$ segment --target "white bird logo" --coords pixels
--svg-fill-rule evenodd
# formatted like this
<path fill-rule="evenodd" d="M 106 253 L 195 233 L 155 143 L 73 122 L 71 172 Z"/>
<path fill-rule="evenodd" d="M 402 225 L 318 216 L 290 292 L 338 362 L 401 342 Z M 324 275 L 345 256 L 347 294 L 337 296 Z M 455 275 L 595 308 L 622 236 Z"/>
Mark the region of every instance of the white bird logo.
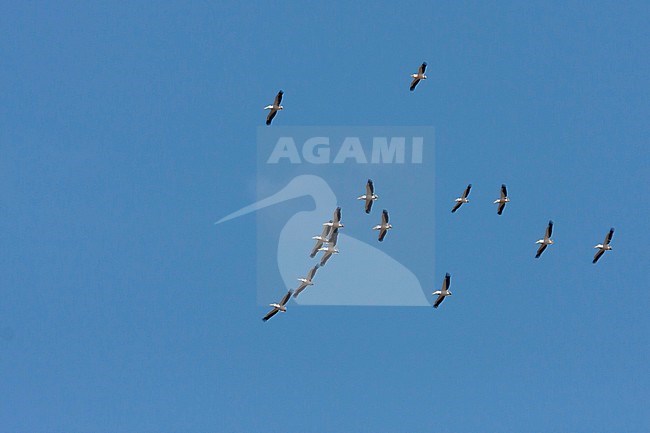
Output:
<path fill-rule="evenodd" d="M 361 241 L 351 236 L 352 232 L 348 227 L 347 234 L 340 232 L 337 246 L 341 252 L 319 275 L 317 288 L 305 291 L 301 296 L 295 299 L 297 303 L 313 305 L 419 306 L 430 306 L 418 279 L 408 268 L 378 248 Z M 331 216 L 331 211 L 337 207 L 336 196 L 326 181 L 319 176 L 311 175 L 301 175 L 293 178 L 284 188 L 272 195 L 222 218 L 215 224 L 220 224 L 258 210 L 296 198 L 308 196 L 314 200 L 315 209 L 308 211 L 300 211 L 287 220 L 280 232 L 277 250 L 277 263 L 279 272 L 287 288 L 292 288 L 295 284 L 297 276 L 304 275 L 305 270 L 316 263 L 309 256 L 313 241 L 311 237 Z M 275 224 L 263 224 L 258 227 L 272 229 Z M 257 251 L 261 254 L 269 254 L 271 251 Z M 348 213 L 348 225 L 351 218 Z"/>

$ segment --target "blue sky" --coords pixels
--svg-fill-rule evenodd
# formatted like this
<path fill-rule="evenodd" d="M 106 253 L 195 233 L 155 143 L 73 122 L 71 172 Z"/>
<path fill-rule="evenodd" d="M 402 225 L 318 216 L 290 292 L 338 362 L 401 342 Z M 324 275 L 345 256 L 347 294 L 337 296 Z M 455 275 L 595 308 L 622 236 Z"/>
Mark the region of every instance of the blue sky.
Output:
<path fill-rule="evenodd" d="M 645 432 L 650 430 L 648 229 L 650 76 L 650 6 L 644 2 L 507 2 L 311 3 L 249 2 L 143 3 L 3 3 L 1 15 L 0 202 L 0 424 L 6 432 L 280 431 L 599 432 Z M 254 214 L 218 227 L 213 222 L 255 200 L 256 132 L 267 115 L 262 109 L 281 88 L 286 109 L 275 118 L 274 126 L 429 125 L 436 129 L 435 197 L 421 209 L 434 214 L 435 260 L 422 255 L 412 266 L 431 270 L 418 276 L 424 288 L 437 289 L 445 272 L 451 272 L 454 296 L 438 308 L 299 307 L 265 324 L 260 319 L 267 310 L 256 303 Z M 549 219 L 555 220 L 555 244 L 534 261 L 535 245 Z M 613 225 L 614 250 L 592 266 L 593 248 Z M 412 236 L 420 204 L 415 202 L 390 236 L 396 242 L 400 229 Z M 502 182 L 508 185 L 512 202 L 499 218 L 492 203 Z M 408 75 L 426 59 L 429 79 L 411 94 Z M 453 200 L 471 181 L 473 202 L 451 217 Z"/>

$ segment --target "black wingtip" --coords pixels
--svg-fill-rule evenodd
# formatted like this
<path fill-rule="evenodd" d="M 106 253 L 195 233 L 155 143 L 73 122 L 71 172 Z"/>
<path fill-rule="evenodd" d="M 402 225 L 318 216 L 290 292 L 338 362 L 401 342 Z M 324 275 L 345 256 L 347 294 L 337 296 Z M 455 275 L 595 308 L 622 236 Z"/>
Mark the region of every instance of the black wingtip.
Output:
<path fill-rule="evenodd" d="M 427 66 L 427 62 L 423 62 L 422 65 Z"/>

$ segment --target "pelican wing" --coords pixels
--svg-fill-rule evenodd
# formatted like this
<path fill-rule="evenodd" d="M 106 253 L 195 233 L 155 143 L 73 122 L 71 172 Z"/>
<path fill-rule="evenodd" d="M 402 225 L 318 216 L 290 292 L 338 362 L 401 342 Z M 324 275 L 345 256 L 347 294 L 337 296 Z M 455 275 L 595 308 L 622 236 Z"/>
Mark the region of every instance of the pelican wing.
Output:
<path fill-rule="evenodd" d="M 279 106 L 281 103 L 283 95 L 283 91 L 281 89 L 276 96 L 274 102 L 274 106 Z"/>
<path fill-rule="evenodd" d="M 389 215 L 387 211 L 387 210 L 384 209 L 382 212 L 382 218 L 381 223 L 383 227 L 389 223 Z"/>
<path fill-rule="evenodd" d="M 374 185 L 372 180 L 370 179 L 368 179 L 366 187 L 366 196 L 370 196 L 371 197 L 374 193 Z"/>
<path fill-rule="evenodd" d="M 553 225 L 553 221 L 549 221 L 548 225 L 546 229 L 545 236 L 546 239 L 550 239 L 551 235 L 552 235 Z"/>
<path fill-rule="evenodd" d="M 366 196 L 365 203 L 365 213 L 369 214 L 371 210 L 373 203 L 372 196 Z"/>
<path fill-rule="evenodd" d="M 338 223 L 340 222 L 341 218 L 341 208 L 339 207 L 337 207 L 333 215 L 333 222 Z"/>
<path fill-rule="evenodd" d="M 312 280 L 315 275 L 316 272 L 318 268 L 318 266 L 313 266 L 315 267 L 311 268 L 307 276 L 307 278 L 310 282 Z"/>
<path fill-rule="evenodd" d="M 539 258 L 546 248 L 547 248 L 548 244 L 541 244 L 537 251 L 535 258 Z"/>
<path fill-rule="evenodd" d="M 380 230 L 378 239 L 381 243 L 382 242 L 384 238 L 387 233 L 387 229 L 384 227 L 383 226 Z"/>
<path fill-rule="evenodd" d="M 462 198 L 467 198 L 470 193 L 470 192 L 472 185 L 473 184 L 469 184 L 466 188 L 464 192 L 463 193 Z"/>
<path fill-rule="evenodd" d="M 306 283 L 301 283 L 299 287 L 294 291 L 293 296 L 295 298 L 297 298 L 300 293 L 308 286 Z"/>
<path fill-rule="evenodd" d="M 423 75 L 425 72 L 427 65 L 426 61 L 425 63 L 424 61 L 419 68 L 418 73 L 419 75 Z"/>
<path fill-rule="evenodd" d="M 498 215 L 501 215 L 504 209 L 506 204 L 505 202 L 500 202 L 498 208 Z"/>
<path fill-rule="evenodd" d="M 410 86 L 410 91 L 414 91 L 414 90 L 420 81 L 420 78 L 414 78 Z"/>
<path fill-rule="evenodd" d="M 329 259 L 333 254 L 332 252 L 326 251 L 324 255 L 322 257 L 319 266 L 324 266 Z"/>
<path fill-rule="evenodd" d="M 600 258 L 604 253 L 606 251 L 603 249 L 599 249 L 594 256 L 592 263 L 595 264 Z"/>
<path fill-rule="evenodd" d="M 312 258 L 315 257 L 319 250 L 322 246 L 323 245 L 323 241 L 317 240 L 316 243 L 312 249 L 310 253 L 310 257 Z"/>
<path fill-rule="evenodd" d="M 272 120 L 273 120 L 277 113 L 277 110 L 275 109 L 271 109 L 267 117 L 266 121 L 266 125 L 271 125 Z"/>
<path fill-rule="evenodd" d="M 267 321 L 271 318 L 276 314 L 277 314 L 279 310 L 275 308 L 272 309 L 274 310 L 272 310 L 265 315 L 262 320 L 265 321 Z"/>
<path fill-rule="evenodd" d="M 502 184 L 501 189 L 501 199 L 505 199 L 507 196 L 507 189 L 505 184 Z"/>
<path fill-rule="evenodd" d="M 456 203 L 452 209 L 451 212 L 454 213 L 461 207 L 463 203 L 459 201 L 460 202 L 456 202 Z"/>
<path fill-rule="evenodd" d="M 289 290 L 282 299 L 279 304 L 282 306 L 285 306 L 289 300 L 293 292 L 292 290 Z"/>
<path fill-rule="evenodd" d="M 442 291 L 444 292 L 449 290 L 450 284 L 450 274 L 448 273 L 446 273 L 443 283 Z"/>
<path fill-rule="evenodd" d="M 605 240 L 603 245 L 609 245 L 612 239 L 614 232 L 614 228 L 611 228 L 607 235 L 606 236 Z"/>
<path fill-rule="evenodd" d="M 434 308 L 438 308 L 439 306 L 443 301 L 445 299 L 445 295 L 441 294 L 440 294 L 436 300 L 433 306 Z"/>
<path fill-rule="evenodd" d="M 333 229 L 329 237 L 328 238 L 328 244 L 333 247 L 336 246 L 338 239 L 338 228 L 334 228 L 336 229 Z"/>

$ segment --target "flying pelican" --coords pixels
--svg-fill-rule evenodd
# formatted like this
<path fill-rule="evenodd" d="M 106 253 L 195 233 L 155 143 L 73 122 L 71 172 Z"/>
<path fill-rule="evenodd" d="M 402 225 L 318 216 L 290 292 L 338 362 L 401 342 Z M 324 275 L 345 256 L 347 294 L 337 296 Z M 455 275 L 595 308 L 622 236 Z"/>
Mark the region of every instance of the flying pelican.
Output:
<path fill-rule="evenodd" d="M 332 230 L 342 228 L 345 226 L 340 222 L 341 218 L 341 208 L 337 207 L 334 212 L 333 217 L 333 219 L 326 223 L 323 223 L 323 226 L 327 226 L 331 227 Z"/>
<path fill-rule="evenodd" d="M 448 296 L 452 295 L 452 293 L 449 289 L 450 283 L 450 274 L 448 273 L 447 272 L 445 278 L 443 282 L 442 290 L 436 291 L 431 294 L 435 295 L 439 295 L 435 302 L 433 306 L 434 308 L 438 308 L 441 303 L 442 303 L 446 296 Z"/>
<path fill-rule="evenodd" d="M 257 211 L 258 249 L 258 269 L 269 272 L 269 277 L 277 274 L 287 289 L 295 287 L 296 276 L 304 272 L 305 253 L 313 241 L 304 235 L 320 225 L 337 205 L 337 198 L 332 188 L 322 177 L 314 175 L 297 175 L 285 179 L 286 184 L 267 196 L 262 196 L 254 202 L 219 219 L 215 224 L 220 225 Z M 431 306 L 418 278 L 409 268 L 374 244 L 370 244 L 340 231 L 337 239 L 345 244 L 346 260 L 336 261 L 332 265 L 335 272 L 319 272 L 319 290 L 306 290 L 294 301 L 302 305 Z M 361 272 L 369 263 L 373 263 L 374 272 Z M 303 200 L 295 200 L 302 197 L 309 199 L 310 205 L 306 208 Z M 255 218 L 245 223 L 256 227 Z M 290 218 L 286 218 L 286 211 L 291 211 Z M 268 296 L 268 292 L 259 292 L 263 296 Z M 263 184 L 261 190 L 266 190 L 268 186 Z M 355 290 L 348 289 L 355 286 Z"/>
<path fill-rule="evenodd" d="M 304 278 L 300 278 L 297 280 L 301 282 L 300 286 L 296 289 L 293 295 L 294 298 L 298 297 L 298 296 L 304 289 L 313 284 L 312 280 L 316 272 L 320 265 L 316 265 L 309 271 L 307 276 Z"/>
<path fill-rule="evenodd" d="M 550 237 L 552 234 L 553 225 L 553 221 L 549 221 L 548 225 L 546 229 L 544 238 L 537 241 L 536 240 L 536 244 L 541 244 L 537 251 L 535 258 L 539 258 L 544 251 L 547 247 L 549 245 L 553 244 L 554 242 Z"/>
<path fill-rule="evenodd" d="M 280 301 L 279 303 L 272 303 L 268 305 L 274 308 L 264 316 L 262 320 L 266 321 L 273 317 L 273 316 L 279 312 L 286 312 L 286 305 L 289 300 L 291 296 L 293 291 L 289 290 Z"/>
<path fill-rule="evenodd" d="M 266 110 L 270 110 L 266 121 L 266 125 L 271 125 L 272 120 L 276 115 L 278 110 L 283 110 L 283 106 L 279 104 L 281 104 L 282 99 L 283 95 L 283 91 L 281 89 L 276 96 L 273 104 L 269 105 L 264 108 Z"/>
<path fill-rule="evenodd" d="M 327 246 L 319 248 L 319 251 L 325 252 L 321 259 L 319 266 L 324 266 L 329 259 L 333 254 L 338 254 L 339 250 L 335 247 L 338 241 L 338 228 L 333 228 L 327 242 Z"/>
<path fill-rule="evenodd" d="M 387 210 L 384 209 L 382 213 L 381 224 L 377 225 L 373 227 L 373 230 L 379 230 L 379 235 L 378 240 L 381 242 L 384 238 L 388 230 L 392 229 L 392 225 L 390 224 L 389 223 L 389 216 Z"/>
<path fill-rule="evenodd" d="M 472 185 L 473 184 L 469 184 L 466 188 L 461 197 L 455 199 L 456 204 L 454 206 L 450 212 L 454 213 L 463 205 L 461 204 L 467 203 L 469 202 L 468 198 L 467 198 L 470 192 Z"/>
<path fill-rule="evenodd" d="M 607 235 L 603 244 L 599 244 L 593 247 L 598 249 L 593 259 L 592 263 L 595 264 L 600 258 L 604 253 L 604 252 L 608 250 L 612 250 L 610 243 L 612 239 L 614 231 L 614 228 L 611 228 Z"/>
<path fill-rule="evenodd" d="M 317 241 L 316 242 L 310 254 L 310 257 L 313 258 L 315 257 L 319 250 L 323 245 L 323 243 L 327 242 L 329 237 L 330 231 L 333 229 L 328 225 L 323 225 L 323 230 L 320 236 L 315 236 L 311 238 Z M 332 223 L 332 220 L 329 220 L 329 223 Z"/>
<path fill-rule="evenodd" d="M 507 195 L 507 191 L 506 186 L 507 185 L 503 184 L 501 186 L 500 198 L 494 201 L 495 204 L 499 203 L 498 210 L 498 215 L 501 215 L 505 207 L 506 203 L 510 202 L 510 200 Z"/>
<path fill-rule="evenodd" d="M 371 210 L 373 202 L 379 198 L 374 192 L 374 185 L 372 180 L 368 179 L 366 186 L 366 194 L 359 196 L 356 200 L 365 200 L 365 211 L 368 215 Z"/>
<path fill-rule="evenodd" d="M 424 74 L 427 66 L 427 62 L 423 62 L 419 68 L 418 73 L 410 75 L 413 79 L 413 80 L 410 86 L 410 91 L 414 91 L 414 90 L 418 84 L 422 79 L 426 79 L 428 77 Z"/>

